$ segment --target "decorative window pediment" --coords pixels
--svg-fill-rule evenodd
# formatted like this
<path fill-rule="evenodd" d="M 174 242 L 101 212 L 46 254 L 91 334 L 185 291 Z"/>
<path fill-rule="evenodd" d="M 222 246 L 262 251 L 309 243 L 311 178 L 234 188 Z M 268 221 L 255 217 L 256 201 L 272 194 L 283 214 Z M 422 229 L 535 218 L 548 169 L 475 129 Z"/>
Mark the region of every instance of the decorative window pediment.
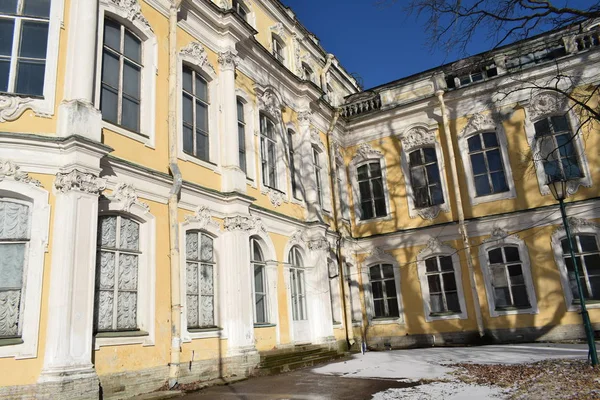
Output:
<path fill-rule="evenodd" d="M 180 53 L 179 53 L 182 60 L 196 66 L 200 67 L 205 73 L 209 74 L 211 78 L 216 78 L 216 73 L 215 69 L 208 59 L 208 55 L 204 48 L 200 43 L 196 42 L 192 42 L 188 44 L 188 45 L 181 49 Z"/>

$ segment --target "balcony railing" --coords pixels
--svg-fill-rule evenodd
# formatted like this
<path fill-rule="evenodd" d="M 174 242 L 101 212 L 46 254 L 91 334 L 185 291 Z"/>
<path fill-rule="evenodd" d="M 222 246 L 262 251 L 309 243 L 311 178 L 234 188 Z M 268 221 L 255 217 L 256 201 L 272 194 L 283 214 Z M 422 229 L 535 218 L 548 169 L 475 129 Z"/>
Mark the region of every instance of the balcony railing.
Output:
<path fill-rule="evenodd" d="M 369 92 L 361 93 L 356 97 L 352 98 L 353 96 L 349 98 L 347 103 L 341 106 L 342 110 L 342 116 L 347 118 L 362 114 L 376 110 L 379 110 L 381 107 L 381 99 L 379 93 Z"/>

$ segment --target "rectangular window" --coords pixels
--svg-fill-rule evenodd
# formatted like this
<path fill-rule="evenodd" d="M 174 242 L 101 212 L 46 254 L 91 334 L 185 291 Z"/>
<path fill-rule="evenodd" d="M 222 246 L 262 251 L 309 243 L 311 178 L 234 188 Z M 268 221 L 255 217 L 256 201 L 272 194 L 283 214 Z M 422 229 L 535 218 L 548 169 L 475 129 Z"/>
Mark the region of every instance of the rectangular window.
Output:
<path fill-rule="evenodd" d="M 241 0 L 232 0 L 232 7 L 235 12 L 246 21 L 247 21 L 248 10 L 244 4 Z"/>
<path fill-rule="evenodd" d="M 431 314 L 457 313 L 461 312 L 453 262 L 451 256 L 435 256 L 425 260 L 426 272 L 426 276 L 429 290 Z"/>
<path fill-rule="evenodd" d="M 130 218 L 118 215 L 100 217 L 98 224 L 98 249 L 96 275 L 96 322 L 95 327 L 97 332 L 138 330 L 137 316 L 138 298 L 138 264 L 141 253 L 140 248 L 140 227 L 139 223 Z"/>
<path fill-rule="evenodd" d="M 50 0 L 3 0 L 0 6 L 0 92 L 15 93 L 36 96 L 42 96 L 43 92 L 47 50 L 50 7 Z"/>
<path fill-rule="evenodd" d="M 514 308 L 529 308 L 530 304 L 523 272 L 523 268 L 519 253 L 519 248 L 513 245 L 504 247 L 493 249 L 488 252 L 489 266 L 491 274 L 494 294 L 495 309 L 500 310 Z"/>
<path fill-rule="evenodd" d="M 415 206 L 417 208 L 424 208 L 444 203 L 444 198 L 441 181 L 436 152 L 435 148 L 431 147 L 416 150 L 410 153 L 409 158 L 410 174 Z"/>
<path fill-rule="evenodd" d="M 3 198 L 0 202 L 0 338 L 13 338 L 20 337 L 22 332 L 21 320 L 23 287 L 24 280 L 26 252 L 30 238 L 30 230 L 29 205 L 8 201 Z"/>
<path fill-rule="evenodd" d="M 578 156 L 574 144 L 575 137 L 572 133 L 567 117 L 563 116 L 554 116 L 545 118 L 538 121 L 534 124 L 536 135 L 539 145 L 539 154 L 535 157 L 542 162 L 547 176 L 552 180 L 573 179 L 583 177 L 583 173 L 579 164 Z"/>
<path fill-rule="evenodd" d="M 260 141 L 261 147 L 261 159 L 262 181 L 264 186 L 277 189 L 276 157 L 276 140 L 275 125 L 270 119 L 263 115 L 260 116 L 260 125 L 261 137 Z"/>
<path fill-rule="evenodd" d="M 290 171 L 291 185 L 292 193 L 295 198 L 298 198 L 296 175 L 295 160 L 295 154 L 293 140 L 293 131 L 288 130 L 288 140 L 289 162 Z"/>
<path fill-rule="evenodd" d="M 600 301 L 600 248 L 598 244 L 598 239 L 596 235 L 588 235 L 580 234 L 573 236 L 573 252 L 577 262 L 580 281 L 583 291 L 584 299 L 589 300 Z M 564 261 L 566 266 L 571 290 L 575 302 L 579 302 L 579 298 L 574 266 L 570 253 L 568 239 L 561 240 Z"/>
<path fill-rule="evenodd" d="M 398 297 L 396 289 L 393 267 L 391 264 L 381 264 L 372 266 L 369 269 L 373 300 L 374 314 L 374 318 L 399 317 Z"/>
<path fill-rule="evenodd" d="M 103 119 L 127 129 L 136 132 L 140 131 L 141 76 L 142 67 L 142 47 L 140 39 L 122 25 L 110 19 L 105 19 L 104 28 L 101 81 L 101 93 L 100 108 Z"/>
<path fill-rule="evenodd" d="M 238 97 L 237 102 L 237 112 L 238 126 L 239 160 L 239 166 L 241 170 L 245 173 L 247 173 L 246 148 L 245 130 L 244 107 L 242 102 Z"/>
<path fill-rule="evenodd" d="M 183 151 L 205 161 L 210 161 L 209 150 L 209 121 L 208 110 L 209 106 L 208 89 L 208 83 L 200 74 L 191 68 L 184 66 L 182 77 L 182 105 L 183 139 Z"/>
<path fill-rule="evenodd" d="M 357 170 L 357 178 L 359 187 L 361 207 L 361 220 L 366 220 L 378 217 L 383 217 L 387 215 L 385 197 L 381 167 L 379 162 L 372 162 L 358 167 Z"/>
<path fill-rule="evenodd" d="M 251 262 L 254 273 L 254 322 L 257 324 L 264 324 L 268 323 L 267 292 L 267 281 L 265 263 L 261 247 L 257 240 L 254 237 L 250 239 Z"/>
<path fill-rule="evenodd" d="M 283 43 L 279 39 L 274 36 L 272 38 L 272 44 L 273 54 L 274 56 L 279 62 L 284 63 L 285 59 L 284 54 L 284 47 Z"/>
<path fill-rule="evenodd" d="M 188 329 L 197 329 L 215 327 L 214 310 L 214 270 L 215 266 L 213 252 L 213 239 L 204 233 L 200 232 L 188 232 L 186 235 L 186 295 L 187 317 L 187 325 Z"/>
<path fill-rule="evenodd" d="M 317 193 L 317 197 L 318 203 L 322 209 L 323 203 L 322 176 L 322 168 L 320 164 L 320 153 L 317 149 L 313 147 L 313 161 L 315 180 L 315 186 Z"/>
<path fill-rule="evenodd" d="M 508 187 L 502 159 L 501 150 L 495 132 L 486 132 L 474 135 L 468 139 L 469 156 L 470 158 L 476 192 L 477 196 L 483 196 L 508 191 Z"/>

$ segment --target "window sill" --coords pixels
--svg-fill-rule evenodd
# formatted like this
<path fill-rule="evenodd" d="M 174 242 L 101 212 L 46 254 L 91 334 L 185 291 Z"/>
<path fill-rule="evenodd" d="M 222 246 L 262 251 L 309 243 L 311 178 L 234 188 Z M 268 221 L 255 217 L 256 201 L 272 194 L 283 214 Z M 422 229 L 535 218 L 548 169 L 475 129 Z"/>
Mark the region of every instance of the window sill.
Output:
<path fill-rule="evenodd" d="M 27 99 L 38 100 L 44 100 L 44 96 L 42 95 L 25 94 L 21 93 L 7 92 L 0 91 L 0 96 L 5 97 L 15 97 Z"/>
<path fill-rule="evenodd" d="M 114 331 L 100 332 L 96 333 L 95 337 L 98 338 L 105 338 L 126 337 L 130 337 L 149 336 L 148 332 L 143 331 L 139 330 L 133 330 L 131 331 Z"/>
<path fill-rule="evenodd" d="M 399 317 L 375 317 L 371 319 L 371 324 L 374 325 L 397 324 L 401 324 L 402 322 L 401 318 Z"/>
<path fill-rule="evenodd" d="M 255 329 L 266 328 L 276 327 L 276 324 L 266 323 L 262 324 L 254 324 L 254 327 Z"/>
<path fill-rule="evenodd" d="M 19 337 L 15 337 L 13 338 L 4 338 L 0 339 L 0 347 L 7 346 L 11 346 L 23 344 L 25 342 Z"/>
<path fill-rule="evenodd" d="M 222 332 L 223 328 L 216 326 L 212 327 L 200 328 L 191 328 L 187 330 L 187 333 L 184 338 L 184 341 L 189 341 L 197 339 L 214 338 L 223 338 Z"/>
<path fill-rule="evenodd" d="M 480 196 L 474 195 L 476 196 L 471 197 L 471 205 L 475 205 L 492 202 L 496 201 L 505 200 L 511 199 L 516 197 L 516 193 L 514 189 L 515 188 L 511 188 L 504 192 L 496 193 Z"/>
<path fill-rule="evenodd" d="M 218 174 L 220 174 L 220 172 L 217 164 L 213 163 L 209 161 L 206 161 L 184 152 L 179 150 L 179 154 L 178 158 L 184 161 L 190 162 L 198 165 L 213 171 L 214 172 Z"/>
<path fill-rule="evenodd" d="M 148 147 L 154 148 L 148 136 L 141 133 L 134 132 L 115 124 L 105 120 L 102 120 L 102 128 L 121 135 L 137 141 L 142 143 Z"/>
<path fill-rule="evenodd" d="M 440 320 L 464 319 L 468 318 L 467 317 L 466 312 L 445 312 L 443 313 L 432 313 L 426 314 L 426 322 L 430 322 Z"/>
<path fill-rule="evenodd" d="M 581 306 L 579 300 L 573 300 L 568 308 L 569 313 L 570 312 L 580 312 L 581 310 Z M 586 303 L 586 309 L 596 309 L 600 308 L 600 300 L 586 300 L 585 305 Z"/>
<path fill-rule="evenodd" d="M 96 333 L 94 337 L 95 341 L 94 347 L 98 351 L 101 347 L 140 344 L 144 346 L 150 346 L 154 345 L 154 339 L 148 332 L 140 330 L 136 330 L 132 331 L 125 331 L 103 332 Z"/>
<path fill-rule="evenodd" d="M 537 314 L 538 310 L 537 307 L 528 306 L 530 307 L 509 307 L 490 309 L 490 314 L 491 318 L 511 315 L 526 314 Z"/>
<path fill-rule="evenodd" d="M 392 220 L 392 218 L 391 214 L 389 214 L 385 216 L 368 219 L 356 219 L 356 223 L 357 225 L 361 225 L 370 223 L 383 221 Z"/>

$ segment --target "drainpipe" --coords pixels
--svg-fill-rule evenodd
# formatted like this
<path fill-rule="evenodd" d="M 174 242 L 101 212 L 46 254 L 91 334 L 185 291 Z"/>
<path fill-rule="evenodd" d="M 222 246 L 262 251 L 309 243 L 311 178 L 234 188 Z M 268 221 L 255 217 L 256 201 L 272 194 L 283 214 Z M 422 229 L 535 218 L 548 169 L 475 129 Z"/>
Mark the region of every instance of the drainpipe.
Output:
<path fill-rule="evenodd" d="M 346 300 L 345 281 L 343 263 L 343 258 L 341 252 L 341 234 L 339 224 L 338 214 L 335 185 L 337 173 L 337 165 L 335 161 L 335 156 L 332 151 L 330 137 L 340 116 L 341 110 L 336 107 L 333 118 L 326 134 L 326 138 L 327 150 L 331 166 L 329 180 L 332 197 L 332 212 L 334 220 L 334 226 L 337 237 L 336 242 L 336 254 L 338 266 L 338 275 L 340 278 L 341 293 L 340 297 L 342 304 L 343 318 L 345 330 L 346 341 L 348 346 L 350 345 L 351 336 L 348 321 L 348 317 Z"/>
<path fill-rule="evenodd" d="M 462 199 L 458 182 L 458 175 L 454 147 L 451 135 L 447 111 L 443 97 L 444 91 L 439 89 L 436 93 L 441 108 L 443 124 L 443 129 L 450 158 L 449 162 L 451 167 L 452 177 L 455 186 L 454 190 L 458 216 L 459 230 L 462 238 L 465 251 L 474 306 L 477 325 L 480 337 L 484 337 L 484 327 L 478 293 L 475 280 L 473 263 L 471 253 L 471 248 L 466 229 Z"/>
<path fill-rule="evenodd" d="M 329 53 L 328 55 L 327 53 L 327 60 L 325 65 L 322 71 L 320 76 L 321 84 L 321 88 L 324 93 L 327 94 L 327 86 L 326 75 L 328 72 L 330 68 L 335 57 L 333 54 Z"/>
<path fill-rule="evenodd" d="M 183 0 L 172 0 L 169 9 L 169 74 L 168 81 L 169 89 L 168 122 L 169 168 L 173 177 L 173 183 L 169 193 L 168 204 L 169 225 L 171 306 L 171 347 L 168 383 L 170 390 L 177 384 L 180 370 L 181 336 L 181 297 L 179 236 L 178 215 L 178 203 L 182 186 L 182 176 L 177 163 L 177 42 L 177 12 Z"/>

